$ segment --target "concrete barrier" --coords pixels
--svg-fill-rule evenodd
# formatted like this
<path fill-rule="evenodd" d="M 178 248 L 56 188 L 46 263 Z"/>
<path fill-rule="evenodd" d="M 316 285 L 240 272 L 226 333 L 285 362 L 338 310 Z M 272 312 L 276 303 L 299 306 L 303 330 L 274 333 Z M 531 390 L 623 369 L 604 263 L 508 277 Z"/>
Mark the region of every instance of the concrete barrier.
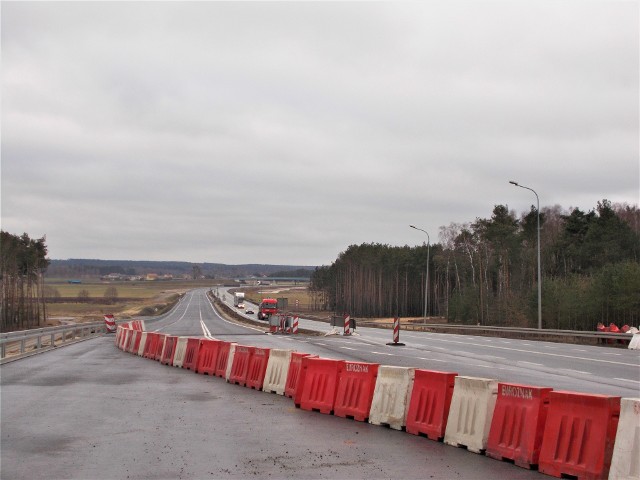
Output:
<path fill-rule="evenodd" d="M 173 358 L 172 366 L 182 368 L 186 352 L 186 348 L 189 338 L 189 337 L 180 336 L 177 340 L 175 347 L 175 352 Z"/>
<path fill-rule="evenodd" d="M 406 416 L 413 385 L 415 373 L 415 368 L 409 367 L 380 366 L 378 370 L 378 375 L 373 396 L 369 418 L 369 423 L 376 425 L 385 425 L 397 430 L 402 430 L 406 425 Z"/>
<path fill-rule="evenodd" d="M 623 398 L 621 401 L 621 407 L 612 459 L 609 474 L 609 480 L 640 480 L 640 398 Z"/>
<path fill-rule="evenodd" d="M 470 451 L 476 453 L 483 453 L 486 447 L 496 402 L 498 390 L 496 380 L 472 377 L 459 376 L 454 379 L 455 383 L 444 439 L 444 443 L 458 447 L 465 447 Z"/>
<path fill-rule="evenodd" d="M 292 350 L 272 349 L 269 358 L 262 391 L 270 393 L 275 393 L 280 395 L 284 395 Z"/>

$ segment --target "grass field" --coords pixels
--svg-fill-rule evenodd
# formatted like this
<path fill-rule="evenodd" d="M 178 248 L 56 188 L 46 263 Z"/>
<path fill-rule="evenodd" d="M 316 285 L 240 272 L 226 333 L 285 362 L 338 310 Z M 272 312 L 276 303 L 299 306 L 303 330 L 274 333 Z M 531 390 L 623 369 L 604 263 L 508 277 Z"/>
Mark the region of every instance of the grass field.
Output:
<path fill-rule="evenodd" d="M 105 314 L 113 314 L 118 319 L 127 318 L 144 314 L 150 314 L 161 311 L 177 299 L 179 295 L 191 289 L 215 287 L 219 282 L 212 280 L 193 280 L 122 282 L 104 282 L 96 279 L 84 281 L 80 284 L 70 284 L 67 280 L 59 279 L 48 279 L 44 286 L 54 290 L 62 297 L 69 301 L 59 303 L 48 302 L 47 307 L 48 325 L 58 325 L 65 319 L 72 319 L 78 322 L 87 322 L 101 320 Z M 117 297 L 113 302 L 105 298 L 105 291 L 111 287 L 116 287 Z M 78 296 L 83 290 L 89 293 L 88 302 L 77 301 Z"/>

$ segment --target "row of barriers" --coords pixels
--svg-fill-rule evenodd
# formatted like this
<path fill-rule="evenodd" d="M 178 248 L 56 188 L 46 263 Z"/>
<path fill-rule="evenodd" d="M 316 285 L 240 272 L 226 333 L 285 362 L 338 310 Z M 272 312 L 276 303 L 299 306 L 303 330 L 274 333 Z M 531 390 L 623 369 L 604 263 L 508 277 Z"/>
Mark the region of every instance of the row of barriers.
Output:
<path fill-rule="evenodd" d="M 277 315 L 271 315 L 268 320 L 270 328 L 270 333 L 291 334 L 298 334 L 299 328 L 299 317 L 289 314 L 281 314 Z"/>
<path fill-rule="evenodd" d="M 197 373 L 220 377 L 233 384 L 289 397 L 298 408 L 385 426 L 448 444 L 560 478 L 597 479 L 640 479 L 640 399 L 587 394 L 502 382 L 490 379 L 461 376 L 455 373 L 332 359 L 289 350 L 262 348 L 214 339 L 175 336 L 136 329 L 129 325 L 118 325 L 115 342 L 119 349 L 169 365 L 189 369 Z"/>

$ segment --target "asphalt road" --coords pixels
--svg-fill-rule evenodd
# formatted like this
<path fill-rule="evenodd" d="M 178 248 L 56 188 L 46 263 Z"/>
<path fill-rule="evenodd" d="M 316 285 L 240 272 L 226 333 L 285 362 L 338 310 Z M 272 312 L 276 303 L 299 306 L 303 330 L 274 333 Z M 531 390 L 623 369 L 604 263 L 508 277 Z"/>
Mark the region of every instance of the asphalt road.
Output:
<path fill-rule="evenodd" d="M 226 383 L 223 379 L 199 375 L 123 352 L 114 347 L 113 336 L 104 336 L 0 366 L 1 403 L 0 408 L 0 479 L 222 478 L 336 478 L 541 479 L 544 475 L 423 438 L 381 427 L 295 408 L 291 399 Z M 638 397 L 638 353 L 597 347 L 578 347 L 588 352 L 570 352 L 575 346 L 559 346 L 560 350 L 544 349 L 545 343 L 491 340 L 450 335 L 402 334 L 407 347 L 387 347 L 389 331 L 359 328 L 357 337 L 268 335 L 221 320 L 201 290 L 188 293 L 167 318 L 147 323 L 148 329 L 187 336 L 203 334 L 248 345 L 293 349 L 328 357 L 434 369 L 540 385 L 567 384 L 562 388 Z M 555 361 L 562 368 L 554 375 L 516 363 L 530 361 L 552 369 Z M 524 358 L 509 365 L 511 354 Z M 327 324 L 320 324 L 319 330 L 328 330 Z M 546 353 L 541 359 L 534 353 L 538 351 Z M 595 391 L 598 386 L 609 392 Z"/>
<path fill-rule="evenodd" d="M 288 348 L 326 357 L 454 372 L 461 375 L 495 379 L 501 381 L 549 387 L 560 390 L 631 397 L 640 397 L 640 352 L 632 350 L 602 346 L 594 346 L 464 335 L 401 331 L 400 340 L 405 347 L 391 347 L 386 344 L 392 342 L 392 330 L 360 327 L 356 329 L 356 335 L 350 337 L 338 336 L 307 337 L 293 336 L 270 336 L 280 340 L 261 339 L 254 345 L 277 348 Z M 328 332 L 332 329 L 326 323 L 301 320 L 300 327 Z M 231 336 L 234 342 L 245 343 L 242 336 Z M 230 334 L 220 333 L 220 338 L 226 339 Z M 186 314 L 182 321 L 188 323 Z M 227 301 L 232 297 L 226 294 Z"/>

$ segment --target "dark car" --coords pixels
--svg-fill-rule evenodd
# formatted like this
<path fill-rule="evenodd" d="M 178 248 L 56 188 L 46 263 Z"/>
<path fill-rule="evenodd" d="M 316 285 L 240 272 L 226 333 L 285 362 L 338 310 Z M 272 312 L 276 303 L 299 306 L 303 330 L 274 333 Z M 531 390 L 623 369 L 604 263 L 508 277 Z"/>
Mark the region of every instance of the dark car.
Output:
<path fill-rule="evenodd" d="M 251 315 L 255 313 L 251 308 L 247 308 L 249 309 L 245 309 L 245 313 Z"/>

